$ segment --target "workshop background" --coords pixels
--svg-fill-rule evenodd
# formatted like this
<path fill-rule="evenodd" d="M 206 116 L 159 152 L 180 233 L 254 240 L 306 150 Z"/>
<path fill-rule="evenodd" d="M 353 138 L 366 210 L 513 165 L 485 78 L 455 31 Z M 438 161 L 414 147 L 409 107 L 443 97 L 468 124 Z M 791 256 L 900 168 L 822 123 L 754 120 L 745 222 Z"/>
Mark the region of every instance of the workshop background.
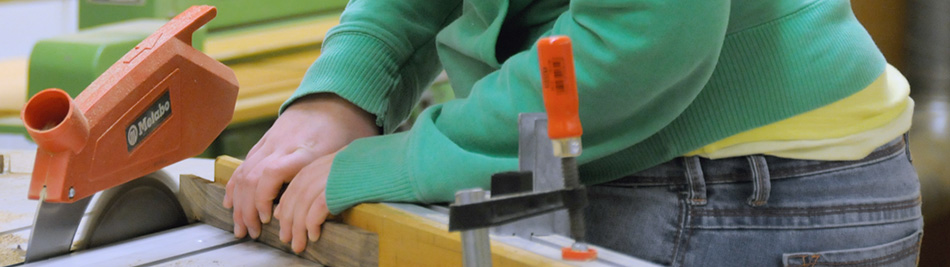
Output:
<path fill-rule="evenodd" d="M 0 149 L 29 149 L 34 147 L 26 138 L 17 114 L 28 96 L 48 87 L 61 87 L 74 96 L 134 45 L 188 5 L 209 2 L 198 0 L 184 0 L 163 2 L 139 0 L 106 1 L 84 0 L 52 0 L 18 1 L 0 0 Z M 950 266 L 950 197 L 950 116 L 950 0 L 853 0 L 852 4 L 859 19 L 867 28 L 889 62 L 900 70 L 911 82 L 911 94 L 917 103 L 910 137 L 914 162 L 921 178 L 925 227 L 920 266 Z M 219 17 L 198 34 L 195 43 L 206 53 L 234 69 L 241 86 L 234 120 L 203 156 L 230 155 L 242 157 L 272 123 L 278 107 L 294 90 L 309 65 L 319 54 L 319 46 L 325 32 L 335 24 L 345 0 L 311 1 L 306 5 L 295 5 L 298 1 L 259 1 L 255 7 L 218 4 Z M 449 100 L 453 97 L 443 74 L 426 94 L 420 107 Z M 57 53 L 72 53 L 74 62 L 56 61 Z M 95 2 L 125 3 L 127 6 L 99 5 Z"/>

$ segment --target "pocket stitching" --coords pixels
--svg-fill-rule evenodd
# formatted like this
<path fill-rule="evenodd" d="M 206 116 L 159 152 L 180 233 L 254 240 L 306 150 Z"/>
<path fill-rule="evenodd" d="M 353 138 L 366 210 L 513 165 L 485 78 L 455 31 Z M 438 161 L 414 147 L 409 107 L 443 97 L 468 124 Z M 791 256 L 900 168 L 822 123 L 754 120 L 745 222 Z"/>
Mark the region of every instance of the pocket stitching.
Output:
<path fill-rule="evenodd" d="M 858 212 L 871 212 L 895 210 L 917 207 L 921 202 L 921 197 L 910 200 L 875 204 L 859 204 L 839 206 L 812 207 L 804 208 L 766 208 L 762 209 L 758 208 L 754 209 L 691 209 L 690 215 L 701 217 L 781 217 L 810 216 L 831 215 Z"/>
<path fill-rule="evenodd" d="M 899 261 L 909 256 L 916 254 L 921 244 L 921 235 L 918 231 L 917 235 L 918 241 L 913 245 L 896 252 L 874 258 L 854 261 L 840 262 L 817 262 L 819 263 L 804 265 L 806 264 L 788 265 L 789 266 L 826 266 L 868 265 L 872 263 L 876 265 L 883 265 Z M 813 253 L 809 254 L 803 253 L 798 253 L 796 254 L 789 254 L 787 258 L 816 255 L 820 255 L 822 253 Z M 877 261 L 886 260 L 887 261 L 879 262 Z"/>

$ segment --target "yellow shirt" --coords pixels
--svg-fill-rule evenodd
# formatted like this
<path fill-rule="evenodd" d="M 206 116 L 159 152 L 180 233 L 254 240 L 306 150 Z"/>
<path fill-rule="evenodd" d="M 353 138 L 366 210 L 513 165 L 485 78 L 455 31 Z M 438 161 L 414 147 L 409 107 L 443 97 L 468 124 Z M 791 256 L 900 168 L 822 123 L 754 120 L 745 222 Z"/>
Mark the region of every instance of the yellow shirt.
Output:
<path fill-rule="evenodd" d="M 863 158 L 876 148 L 898 137 L 910 129 L 914 103 L 909 96 L 909 84 L 900 72 L 892 66 L 888 65 L 884 73 L 866 88 L 846 98 L 820 108 L 774 123 L 737 134 L 705 146 L 689 153 L 685 156 L 699 156 L 713 159 L 758 154 L 763 154 L 786 158 L 820 160 L 854 160 Z"/>

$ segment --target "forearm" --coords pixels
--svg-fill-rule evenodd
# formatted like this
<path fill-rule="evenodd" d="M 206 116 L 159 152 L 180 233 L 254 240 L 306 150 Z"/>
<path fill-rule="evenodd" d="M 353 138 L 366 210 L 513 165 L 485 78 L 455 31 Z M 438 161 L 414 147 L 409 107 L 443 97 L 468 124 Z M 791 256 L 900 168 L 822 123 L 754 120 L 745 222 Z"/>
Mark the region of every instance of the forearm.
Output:
<path fill-rule="evenodd" d="M 729 8 L 727 1 L 678 2 L 674 1 L 618 1 L 611 3 L 596 1 L 573 1 L 570 9 L 557 19 L 547 35 L 567 35 L 573 39 L 580 101 L 580 113 L 585 126 L 585 153 L 579 159 L 581 163 L 590 162 L 635 144 L 661 129 L 683 111 L 702 89 L 714 69 L 726 30 Z M 418 119 L 410 132 L 357 141 L 339 155 L 331 172 L 328 188 L 328 203 L 334 213 L 359 201 L 412 201 L 431 202 L 450 201 L 455 190 L 470 187 L 487 187 L 490 175 L 496 171 L 517 169 L 517 117 L 519 113 L 543 111 L 536 52 L 533 48 L 513 55 L 498 68 L 475 83 L 468 97 L 429 108 Z"/>
<path fill-rule="evenodd" d="M 331 92 L 355 104 L 376 117 L 375 123 L 386 132 L 392 132 L 407 116 L 424 89 L 435 77 L 441 69 L 434 46 L 434 37 L 447 21 L 456 15 L 461 1 L 440 1 L 410 0 L 390 1 L 365 0 L 350 2 L 341 18 L 341 23 L 329 32 L 322 48 L 322 54 L 307 72 L 295 94 L 283 105 L 282 110 L 298 98 L 315 93 Z"/>

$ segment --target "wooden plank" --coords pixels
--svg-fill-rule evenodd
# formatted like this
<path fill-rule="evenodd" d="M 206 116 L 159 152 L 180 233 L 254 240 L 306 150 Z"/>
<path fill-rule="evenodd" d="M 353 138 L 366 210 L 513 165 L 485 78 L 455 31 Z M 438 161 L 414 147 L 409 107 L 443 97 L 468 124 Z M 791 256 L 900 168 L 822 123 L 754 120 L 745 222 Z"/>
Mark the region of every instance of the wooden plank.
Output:
<path fill-rule="evenodd" d="M 235 72 L 241 86 L 232 123 L 236 123 L 276 116 L 279 107 L 296 89 L 308 67 L 313 63 L 321 52 L 317 48 L 330 28 L 338 24 L 340 14 L 334 14 L 287 24 L 283 24 L 250 30 L 238 31 L 232 34 L 225 33 L 210 35 L 205 44 L 205 53 L 220 61 L 241 59 L 242 61 L 228 64 Z M 26 102 L 28 58 L 17 58 L 10 60 L 0 61 L 0 116 L 17 116 L 22 106 Z M 280 52 L 313 46 L 314 49 L 282 54 Z M 267 54 L 258 60 L 245 58 Z"/>
<path fill-rule="evenodd" d="M 368 203 L 358 205 L 342 213 L 341 216 L 343 223 L 363 229 L 378 235 L 379 266 L 456 266 L 462 263 L 460 236 L 458 232 L 453 233 L 448 231 L 446 225 L 382 204 Z M 492 240 L 491 245 L 493 266 L 571 266 L 562 262 L 539 255 L 523 249 Z M 228 156 L 226 160 L 216 160 L 215 170 L 216 180 L 218 175 L 232 174 L 241 161 Z"/>
<path fill-rule="evenodd" d="M 27 76 L 28 62 L 27 58 L 17 58 L 15 59 L 0 61 L 0 116 L 13 114 L 14 115 L 18 114 L 23 105 L 26 101 L 27 87 Z"/>
<path fill-rule="evenodd" d="M 458 232 L 448 232 L 447 225 L 420 217 L 384 204 L 368 203 L 359 205 L 343 213 L 342 218 L 345 223 L 379 234 L 380 266 L 450 266 L 459 265 L 462 261 L 460 236 Z M 492 240 L 491 247 L 493 266 L 570 266 L 565 263 L 536 254 L 523 249 Z"/>
<path fill-rule="evenodd" d="M 231 124 L 256 120 L 266 118 L 275 118 L 278 114 L 279 108 L 293 93 L 296 84 L 287 90 L 277 91 L 271 94 L 242 99 L 238 100 L 235 106 L 235 111 L 232 118 Z"/>
<path fill-rule="evenodd" d="M 230 178 L 233 174 L 238 166 L 242 163 L 242 160 L 229 156 L 225 155 L 224 156 L 220 156 L 215 159 L 214 178 L 214 183 L 226 186 Z"/>
<path fill-rule="evenodd" d="M 328 222 L 323 225 L 321 237 L 317 242 L 308 243 L 306 250 L 300 256 L 330 266 L 378 266 L 378 239 L 376 235 L 356 227 L 333 222 Z M 188 175 L 182 175 L 180 179 L 180 193 L 183 200 L 182 204 L 188 206 L 197 220 L 227 231 L 233 231 L 232 212 L 221 205 L 225 191 L 223 186 L 215 183 L 211 183 L 199 177 Z M 263 226 L 262 233 L 258 241 L 268 245 L 288 252 L 292 252 L 290 245 L 283 243 L 279 240 L 279 224 L 276 219 Z"/>
<path fill-rule="evenodd" d="M 219 61 L 225 61 L 245 57 L 269 53 L 289 48 L 318 45 L 322 42 L 328 30 L 339 23 L 339 14 L 335 14 L 294 23 L 272 27 L 265 27 L 249 30 L 242 30 L 233 34 L 221 33 L 209 37 L 205 44 L 205 53 Z"/>
<path fill-rule="evenodd" d="M 237 123 L 277 116 L 279 107 L 290 97 L 299 85 L 306 71 L 320 54 L 320 50 L 308 50 L 228 65 L 235 71 L 235 73 L 241 86 L 231 123 Z"/>

